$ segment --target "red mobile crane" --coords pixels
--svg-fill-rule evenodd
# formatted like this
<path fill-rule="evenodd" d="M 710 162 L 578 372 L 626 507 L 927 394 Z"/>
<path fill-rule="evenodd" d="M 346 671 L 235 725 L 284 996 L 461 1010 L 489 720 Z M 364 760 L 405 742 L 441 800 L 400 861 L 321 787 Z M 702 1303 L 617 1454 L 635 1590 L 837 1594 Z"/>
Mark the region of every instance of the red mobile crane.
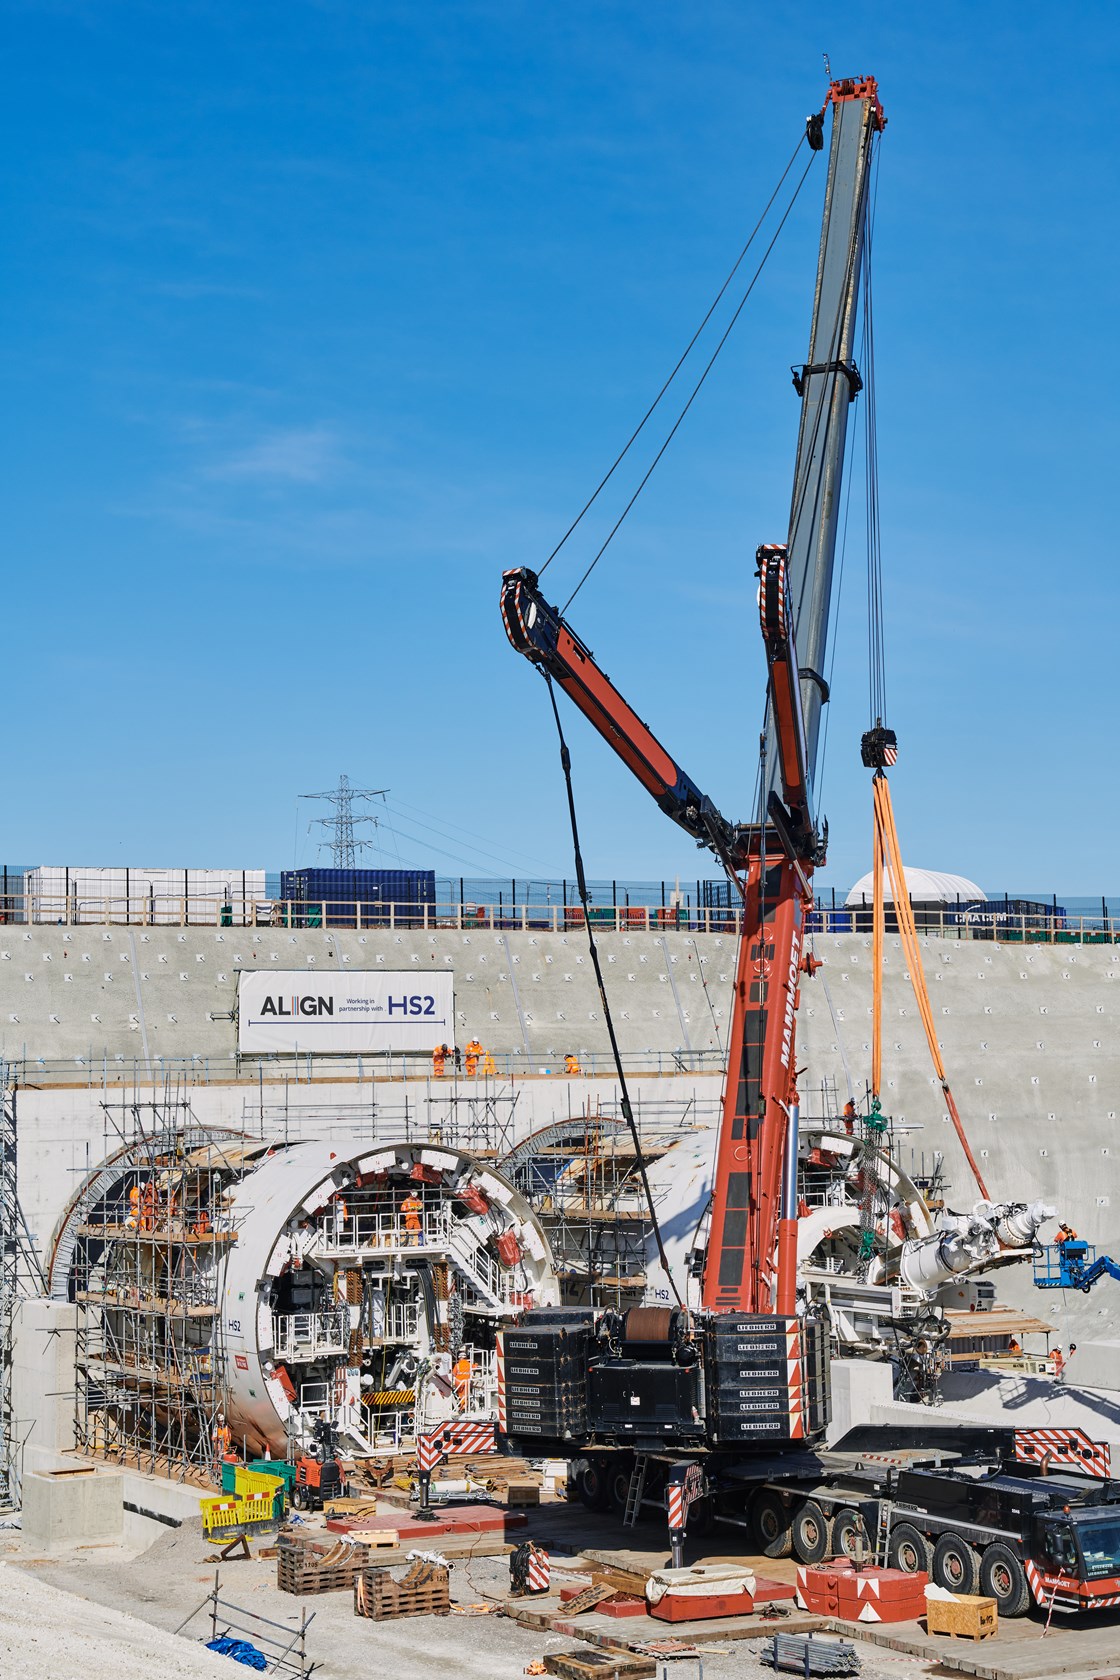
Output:
<path fill-rule="evenodd" d="M 530 1312 L 500 1345 L 500 1428 L 533 1449 L 585 1454 L 589 1448 L 628 1448 L 640 1457 L 667 1449 L 697 1455 L 668 1478 L 697 1492 L 696 1458 L 811 1440 L 823 1433 L 829 1415 L 826 1326 L 796 1317 L 797 1142 L 796 1017 L 802 975 L 813 970 L 802 944 L 815 867 L 824 860 L 826 833 L 813 818 L 812 789 L 821 707 L 829 695 L 823 677 L 848 409 L 862 383 L 852 358 L 872 149 L 885 121 L 873 78 L 832 82 L 824 108 L 806 124 L 809 145 L 824 148 L 823 117 L 831 105 L 833 122 L 809 359 L 794 375 L 801 416 L 788 543 L 757 549 L 760 619 L 768 666 L 768 742 L 763 755 L 765 809 L 752 824 L 726 820 L 627 703 L 559 612 L 544 599 L 535 573 L 522 567 L 505 573 L 500 601 L 509 641 L 568 695 L 673 821 L 719 857 L 743 899 L 743 915 L 707 1247 L 703 1260 L 700 1310 L 648 1308 L 598 1314 L 583 1308 Z M 642 1497 L 630 1484 L 627 1505 Z"/>

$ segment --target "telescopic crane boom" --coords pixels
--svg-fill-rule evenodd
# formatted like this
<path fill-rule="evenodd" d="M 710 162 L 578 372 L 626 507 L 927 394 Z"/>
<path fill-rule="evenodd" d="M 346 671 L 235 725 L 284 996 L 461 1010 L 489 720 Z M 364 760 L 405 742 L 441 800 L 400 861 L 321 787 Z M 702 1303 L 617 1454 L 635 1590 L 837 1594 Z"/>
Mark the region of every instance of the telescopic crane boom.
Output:
<path fill-rule="evenodd" d="M 807 125 L 810 146 L 823 148 L 823 112 L 832 106 L 833 124 L 809 358 L 793 379 L 802 404 L 788 544 L 762 546 L 757 552 L 760 622 L 769 670 L 765 810 L 752 824 L 729 823 L 669 754 L 602 672 L 587 647 L 543 597 L 535 573 L 519 568 L 503 576 L 502 610 L 509 641 L 564 689 L 670 818 L 720 857 L 737 882 L 744 901 L 724 1096 L 713 1183 L 709 1240 L 703 1260 L 701 1300 L 711 1314 L 777 1314 L 792 1324 L 796 1306 L 796 1182 L 797 1150 L 796 1015 L 802 973 L 813 971 L 802 947 L 814 866 L 824 860 L 824 840 L 811 811 L 820 711 L 827 694 L 824 675 L 838 508 L 846 441 L 847 407 L 861 383 L 851 357 L 862 257 L 872 141 L 885 124 L 876 84 L 870 78 L 832 82 L 825 108 Z M 785 1434 L 795 1438 L 807 1433 L 799 1402 L 791 1401 Z"/>

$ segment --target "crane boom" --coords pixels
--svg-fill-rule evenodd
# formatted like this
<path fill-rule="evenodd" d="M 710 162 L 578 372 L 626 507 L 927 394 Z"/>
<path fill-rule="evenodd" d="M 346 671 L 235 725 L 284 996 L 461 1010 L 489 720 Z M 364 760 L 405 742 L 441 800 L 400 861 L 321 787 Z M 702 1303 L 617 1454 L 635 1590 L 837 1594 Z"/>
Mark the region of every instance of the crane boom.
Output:
<path fill-rule="evenodd" d="M 597 665 L 590 651 L 541 595 L 536 574 L 522 567 L 503 576 L 502 613 L 511 644 L 560 685 L 671 819 L 721 858 L 742 893 L 743 905 L 722 1111 L 716 1146 L 709 1231 L 701 1268 L 701 1311 L 695 1325 L 688 1314 L 641 1308 L 586 1332 L 593 1342 L 583 1424 L 595 1436 L 664 1444 L 666 1431 L 690 1450 L 699 1436 L 725 1446 L 766 1433 L 791 1441 L 820 1433 L 827 1420 L 827 1376 L 822 1325 L 798 1320 L 796 1259 L 798 1118 L 796 1020 L 801 980 L 816 965 L 804 950 L 814 868 L 825 856 L 812 805 L 834 559 L 849 402 L 860 385 L 852 354 L 873 138 L 885 124 L 875 81 L 867 78 L 830 84 L 833 128 L 809 356 L 795 380 L 802 404 L 788 545 L 765 545 L 756 552 L 760 624 L 767 660 L 769 749 L 764 760 L 764 807 L 750 825 L 730 824 L 675 761 Z M 750 1380 L 752 1336 L 771 1359 L 775 1336 L 785 1337 L 786 1398 L 756 1400 L 735 1385 Z M 665 1423 L 666 1380 L 691 1385 L 699 1362 L 704 1366 L 708 1415 L 701 1418 L 699 1392 Z M 626 1390 L 620 1424 L 614 1386 L 619 1359 L 641 1388 Z M 822 149 L 824 111 L 808 120 L 809 143 Z M 665 1351 L 642 1356 L 652 1339 Z M 731 1369 L 741 1355 L 747 1373 Z"/>
<path fill-rule="evenodd" d="M 657 802 L 660 808 L 695 840 L 722 855 L 734 852 L 737 831 L 674 760 L 598 666 L 592 653 L 540 592 L 537 575 L 526 567 L 504 572 L 500 605 L 507 635 L 513 647 L 558 683 Z"/>
<path fill-rule="evenodd" d="M 788 536 L 789 576 L 799 657 L 808 769 L 811 781 L 816 779 L 821 710 L 829 695 L 825 674 L 838 520 L 849 409 L 863 383 L 854 360 L 856 315 L 864 253 L 866 214 L 873 142 L 886 124 L 875 78 L 849 78 L 832 82 L 826 102 L 833 114 L 828 176 L 807 362 L 792 372 L 801 407 Z"/>

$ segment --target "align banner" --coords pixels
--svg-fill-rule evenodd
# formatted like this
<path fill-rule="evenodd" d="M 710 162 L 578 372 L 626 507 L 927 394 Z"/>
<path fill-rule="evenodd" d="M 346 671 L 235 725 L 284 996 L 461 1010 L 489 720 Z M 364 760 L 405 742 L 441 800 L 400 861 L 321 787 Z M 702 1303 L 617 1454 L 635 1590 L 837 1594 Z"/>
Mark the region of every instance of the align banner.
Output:
<path fill-rule="evenodd" d="M 425 974 L 370 971 L 335 973 L 241 971 L 238 992 L 238 1041 L 241 1052 L 385 1053 L 391 1051 L 431 1051 L 441 1043 L 454 1044 L 453 976 L 447 973 Z"/>

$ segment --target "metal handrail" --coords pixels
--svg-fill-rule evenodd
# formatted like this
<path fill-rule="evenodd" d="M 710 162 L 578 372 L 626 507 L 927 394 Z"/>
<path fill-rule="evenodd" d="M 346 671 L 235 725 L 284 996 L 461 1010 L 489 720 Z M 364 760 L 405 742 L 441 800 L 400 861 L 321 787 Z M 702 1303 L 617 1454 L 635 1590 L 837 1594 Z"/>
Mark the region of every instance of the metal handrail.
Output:
<path fill-rule="evenodd" d="M 587 924 L 582 906 L 549 902 L 374 902 L 367 900 L 300 901 L 241 896 L 117 896 L 95 899 L 44 893 L 5 893 L 0 900 L 0 924 L 25 925 L 248 928 L 262 930 L 414 930 L 582 932 Z M 916 908 L 920 932 L 938 937 L 1019 942 L 1120 942 L 1120 918 L 1068 914 L 1062 911 L 1027 914 L 1003 909 L 995 899 L 986 907 Z M 703 934 L 737 934 L 742 910 L 732 907 L 691 905 L 661 906 L 611 904 L 591 907 L 590 920 L 597 931 L 622 933 L 678 931 Z M 808 930 L 824 933 L 870 933 L 871 906 L 829 907 L 822 902 L 809 914 Z"/>
<path fill-rule="evenodd" d="M 295 1360 L 312 1359 L 323 1355 L 346 1352 L 349 1344 L 349 1310 L 344 1306 L 324 1312 L 309 1312 L 282 1314 L 273 1313 L 274 1350 L 278 1357 Z"/>

